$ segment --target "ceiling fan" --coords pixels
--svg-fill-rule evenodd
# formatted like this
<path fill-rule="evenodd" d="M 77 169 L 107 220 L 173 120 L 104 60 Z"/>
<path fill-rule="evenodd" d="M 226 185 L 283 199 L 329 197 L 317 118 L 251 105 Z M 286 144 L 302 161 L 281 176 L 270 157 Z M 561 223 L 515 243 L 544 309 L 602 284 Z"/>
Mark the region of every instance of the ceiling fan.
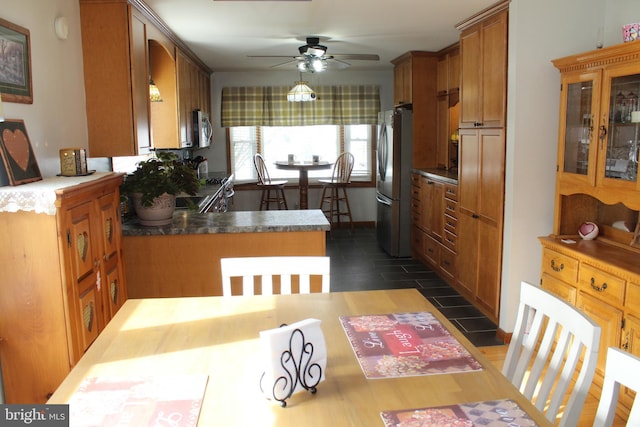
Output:
<path fill-rule="evenodd" d="M 320 44 L 320 37 L 314 36 L 306 37 L 306 44 L 298 48 L 299 55 L 294 56 L 286 55 L 268 55 L 248 56 L 251 58 L 290 58 L 286 61 L 275 65 L 270 68 L 275 68 L 294 63 L 296 63 L 297 67 L 300 72 L 320 72 L 327 69 L 329 63 L 333 63 L 337 64 L 338 68 L 345 68 L 351 65 L 347 60 L 379 60 L 378 54 L 339 54 L 327 55 L 327 47 Z"/>

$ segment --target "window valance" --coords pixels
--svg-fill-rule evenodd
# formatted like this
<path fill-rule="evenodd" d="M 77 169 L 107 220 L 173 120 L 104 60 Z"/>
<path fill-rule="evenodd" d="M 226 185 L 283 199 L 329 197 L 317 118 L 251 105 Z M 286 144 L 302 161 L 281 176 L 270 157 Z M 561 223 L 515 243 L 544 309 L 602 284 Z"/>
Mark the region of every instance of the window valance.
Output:
<path fill-rule="evenodd" d="M 225 87 L 222 91 L 221 126 L 225 127 L 248 126 L 284 126 L 377 124 L 377 115 L 380 110 L 379 85 L 345 85 L 343 86 L 319 86 L 313 87 L 317 97 L 315 101 L 309 102 L 287 102 L 287 94 L 290 88 L 286 86 L 265 87 Z"/>

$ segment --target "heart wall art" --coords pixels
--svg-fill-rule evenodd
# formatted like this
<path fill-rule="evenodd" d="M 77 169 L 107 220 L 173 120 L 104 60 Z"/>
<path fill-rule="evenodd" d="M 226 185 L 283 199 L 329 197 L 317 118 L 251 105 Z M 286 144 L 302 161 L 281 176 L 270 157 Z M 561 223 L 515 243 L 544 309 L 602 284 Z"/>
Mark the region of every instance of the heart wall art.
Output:
<path fill-rule="evenodd" d="M 0 123 L 0 154 L 8 176 L 10 185 L 14 186 L 36 181 L 42 180 L 41 172 L 38 166 L 36 158 L 30 143 L 23 120 L 7 120 Z"/>

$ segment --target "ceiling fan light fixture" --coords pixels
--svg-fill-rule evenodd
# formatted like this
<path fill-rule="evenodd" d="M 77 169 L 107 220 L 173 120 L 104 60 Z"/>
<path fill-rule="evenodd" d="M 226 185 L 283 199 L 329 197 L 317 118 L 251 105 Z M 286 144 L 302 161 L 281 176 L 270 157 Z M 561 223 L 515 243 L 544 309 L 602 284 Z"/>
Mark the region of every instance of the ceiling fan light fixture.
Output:
<path fill-rule="evenodd" d="M 315 72 L 320 72 L 325 70 L 327 66 L 326 62 L 324 59 L 320 58 L 314 58 L 310 60 L 311 65 L 311 69 Z"/>
<path fill-rule="evenodd" d="M 297 67 L 300 72 L 305 72 L 309 71 L 308 66 L 306 61 L 302 60 L 298 62 Z"/>
<path fill-rule="evenodd" d="M 313 101 L 316 99 L 316 95 L 314 91 L 306 84 L 309 82 L 301 81 L 297 81 L 292 89 L 288 92 L 287 97 L 288 102 L 304 102 Z"/>

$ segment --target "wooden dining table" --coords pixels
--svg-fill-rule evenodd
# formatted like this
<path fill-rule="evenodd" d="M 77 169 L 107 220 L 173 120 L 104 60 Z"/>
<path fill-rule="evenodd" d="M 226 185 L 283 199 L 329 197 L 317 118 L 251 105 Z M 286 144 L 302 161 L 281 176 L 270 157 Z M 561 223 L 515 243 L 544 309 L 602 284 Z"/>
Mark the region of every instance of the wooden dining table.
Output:
<path fill-rule="evenodd" d="M 308 171 L 313 170 L 329 169 L 333 163 L 324 161 L 314 162 L 299 162 L 277 161 L 276 160 L 275 165 L 277 169 L 288 170 L 299 170 L 299 197 L 300 209 L 308 209 Z"/>
<path fill-rule="evenodd" d="M 383 426 L 380 412 L 510 398 L 540 426 L 551 425 L 537 409 L 426 299 L 415 289 L 362 291 L 298 295 L 166 298 L 128 300 L 91 346 L 52 396 L 48 403 L 68 403 L 84 379 L 95 378 L 203 374 L 208 376 L 197 426 L 219 426 L 303 426 L 360 427 Z M 479 371 L 395 378 L 369 379 L 365 377 L 339 318 L 343 316 L 430 311 L 483 367 Z M 288 398 L 286 407 L 265 398 L 258 385 L 265 365 L 260 352 L 259 332 L 309 318 L 320 319 L 327 351 L 326 379 L 318 384 L 315 395 L 304 390 Z"/>

